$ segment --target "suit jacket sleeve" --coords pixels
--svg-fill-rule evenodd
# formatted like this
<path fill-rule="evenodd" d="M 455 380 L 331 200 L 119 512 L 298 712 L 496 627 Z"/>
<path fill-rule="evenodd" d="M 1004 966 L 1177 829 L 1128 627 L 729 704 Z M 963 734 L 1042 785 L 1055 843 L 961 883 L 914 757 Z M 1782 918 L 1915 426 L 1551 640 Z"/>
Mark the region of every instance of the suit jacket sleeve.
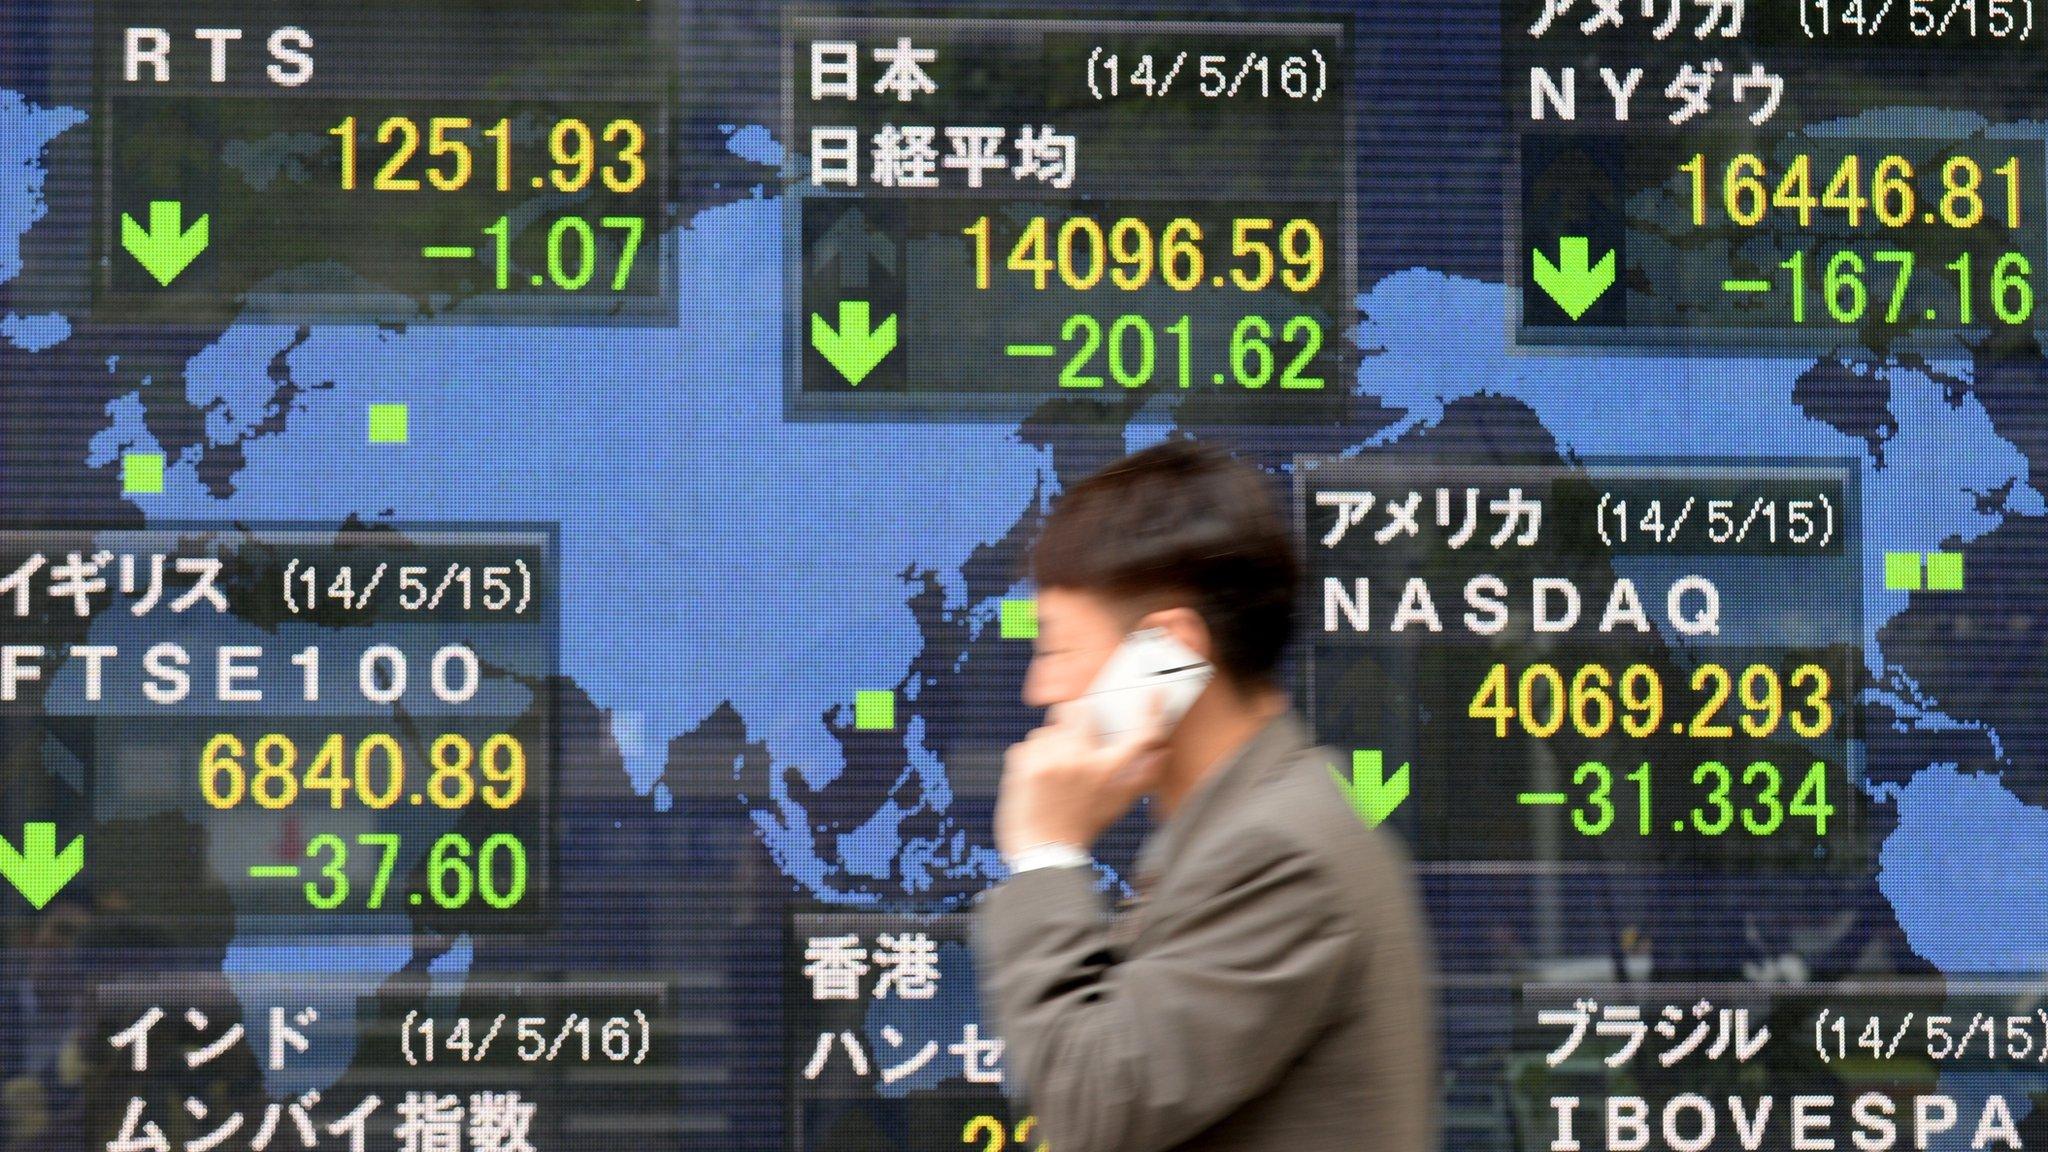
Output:
<path fill-rule="evenodd" d="M 1005 1066 L 1029 1099 L 1049 1144 L 1061 1152 L 1156 1152 L 1185 1142 L 1270 1086 L 1329 1020 L 1352 945 L 1327 870 L 1280 832 L 1248 828 L 1234 833 L 1175 886 L 1172 908 L 1156 906 L 1141 948 L 1118 963 L 1106 947 L 1107 922 L 1087 869 L 1045 868 L 1010 878 L 985 896 L 977 913 L 976 949 L 983 991 L 1005 1040 Z"/>

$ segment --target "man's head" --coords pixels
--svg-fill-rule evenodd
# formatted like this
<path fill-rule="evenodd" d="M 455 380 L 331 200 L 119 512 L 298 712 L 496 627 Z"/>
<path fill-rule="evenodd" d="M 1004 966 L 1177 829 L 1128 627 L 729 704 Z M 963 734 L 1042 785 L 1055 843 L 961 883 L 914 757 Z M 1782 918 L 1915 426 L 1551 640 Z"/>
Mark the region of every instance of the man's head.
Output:
<path fill-rule="evenodd" d="M 1081 697 L 1123 637 L 1137 627 L 1162 627 L 1212 662 L 1223 683 L 1241 692 L 1269 686 L 1291 630 L 1299 568 L 1288 529 L 1264 474 L 1190 441 L 1174 441 L 1134 454 L 1074 486 L 1055 504 L 1034 551 L 1034 576 L 1039 588 L 1039 638 L 1025 686 L 1025 702 L 1039 708 Z"/>

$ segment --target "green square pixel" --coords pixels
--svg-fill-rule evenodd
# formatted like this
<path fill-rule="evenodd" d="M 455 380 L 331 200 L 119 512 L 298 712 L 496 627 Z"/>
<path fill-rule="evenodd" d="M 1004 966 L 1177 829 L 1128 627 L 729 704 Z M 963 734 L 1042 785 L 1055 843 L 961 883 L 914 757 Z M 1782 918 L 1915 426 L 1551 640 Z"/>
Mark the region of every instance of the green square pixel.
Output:
<path fill-rule="evenodd" d="M 161 453 L 131 453 L 123 456 L 123 490 L 126 495 L 157 494 L 163 493 L 165 460 Z"/>
<path fill-rule="evenodd" d="M 368 423 L 368 439 L 370 443 L 383 444 L 403 444 L 408 442 L 408 406 L 401 403 L 378 403 L 369 406 Z"/>
<path fill-rule="evenodd" d="M 1892 591 L 1912 591 L 1921 589 L 1921 554 L 1905 552 L 1887 552 L 1885 556 L 1885 588 Z"/>
<path fill-rule="evenodd" d="M 860 730 L 892 730 L 895 726 L 894 691 L 882 690 L 862 690 L 857 693 L 855 705 L 855 729 Z"/>
<path fill-rule="evenodd" d="M 1964 587 L 1963 555 L 1959 553 L 1929 553 L 1926 558 L 1926 586 L 1929 591 L 1962 591 Z"/>
<path fill-rule="evenodd" d="M 1006 640 L 1035 640 L 1038 634 L 1037 602 L 1033 599 L 1006 599 L 1001 602 L 1000 637 Z"/>

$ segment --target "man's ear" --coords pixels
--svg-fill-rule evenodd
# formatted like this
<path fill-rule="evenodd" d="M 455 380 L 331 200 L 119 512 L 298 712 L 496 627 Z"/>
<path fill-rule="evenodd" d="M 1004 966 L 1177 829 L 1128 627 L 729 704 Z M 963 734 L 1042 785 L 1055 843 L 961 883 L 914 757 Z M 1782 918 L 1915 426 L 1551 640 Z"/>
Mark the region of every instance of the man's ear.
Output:
<path fill-rule="evenodd" d="M 1135 629 L 1160 628 L 1204 659 L 1213 662 L 1215 658 L 1213 638 L 1203 618 L 1192 608 L 1182 606 L 1151 611 L 1137 621 Z"/>

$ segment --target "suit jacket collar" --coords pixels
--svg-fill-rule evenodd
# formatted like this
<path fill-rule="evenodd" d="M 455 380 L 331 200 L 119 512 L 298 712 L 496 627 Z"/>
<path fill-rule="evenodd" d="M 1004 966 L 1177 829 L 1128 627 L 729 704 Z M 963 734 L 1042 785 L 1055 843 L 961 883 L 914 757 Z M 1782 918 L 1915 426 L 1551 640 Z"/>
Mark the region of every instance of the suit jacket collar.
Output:
<path fill-rule="evenodd" d="M 1171 869 L 1185 845 L 1193 839 L 1197 830 L 1217 813 L 1226 810 L 1257 780 L 1311 745 L 1305 728 L 1291 708 L 1273 719 L 1185 797 L 1179 811 L 1149 833 L 1136 862 L 1139 886 L 1148 888 Z"/>

